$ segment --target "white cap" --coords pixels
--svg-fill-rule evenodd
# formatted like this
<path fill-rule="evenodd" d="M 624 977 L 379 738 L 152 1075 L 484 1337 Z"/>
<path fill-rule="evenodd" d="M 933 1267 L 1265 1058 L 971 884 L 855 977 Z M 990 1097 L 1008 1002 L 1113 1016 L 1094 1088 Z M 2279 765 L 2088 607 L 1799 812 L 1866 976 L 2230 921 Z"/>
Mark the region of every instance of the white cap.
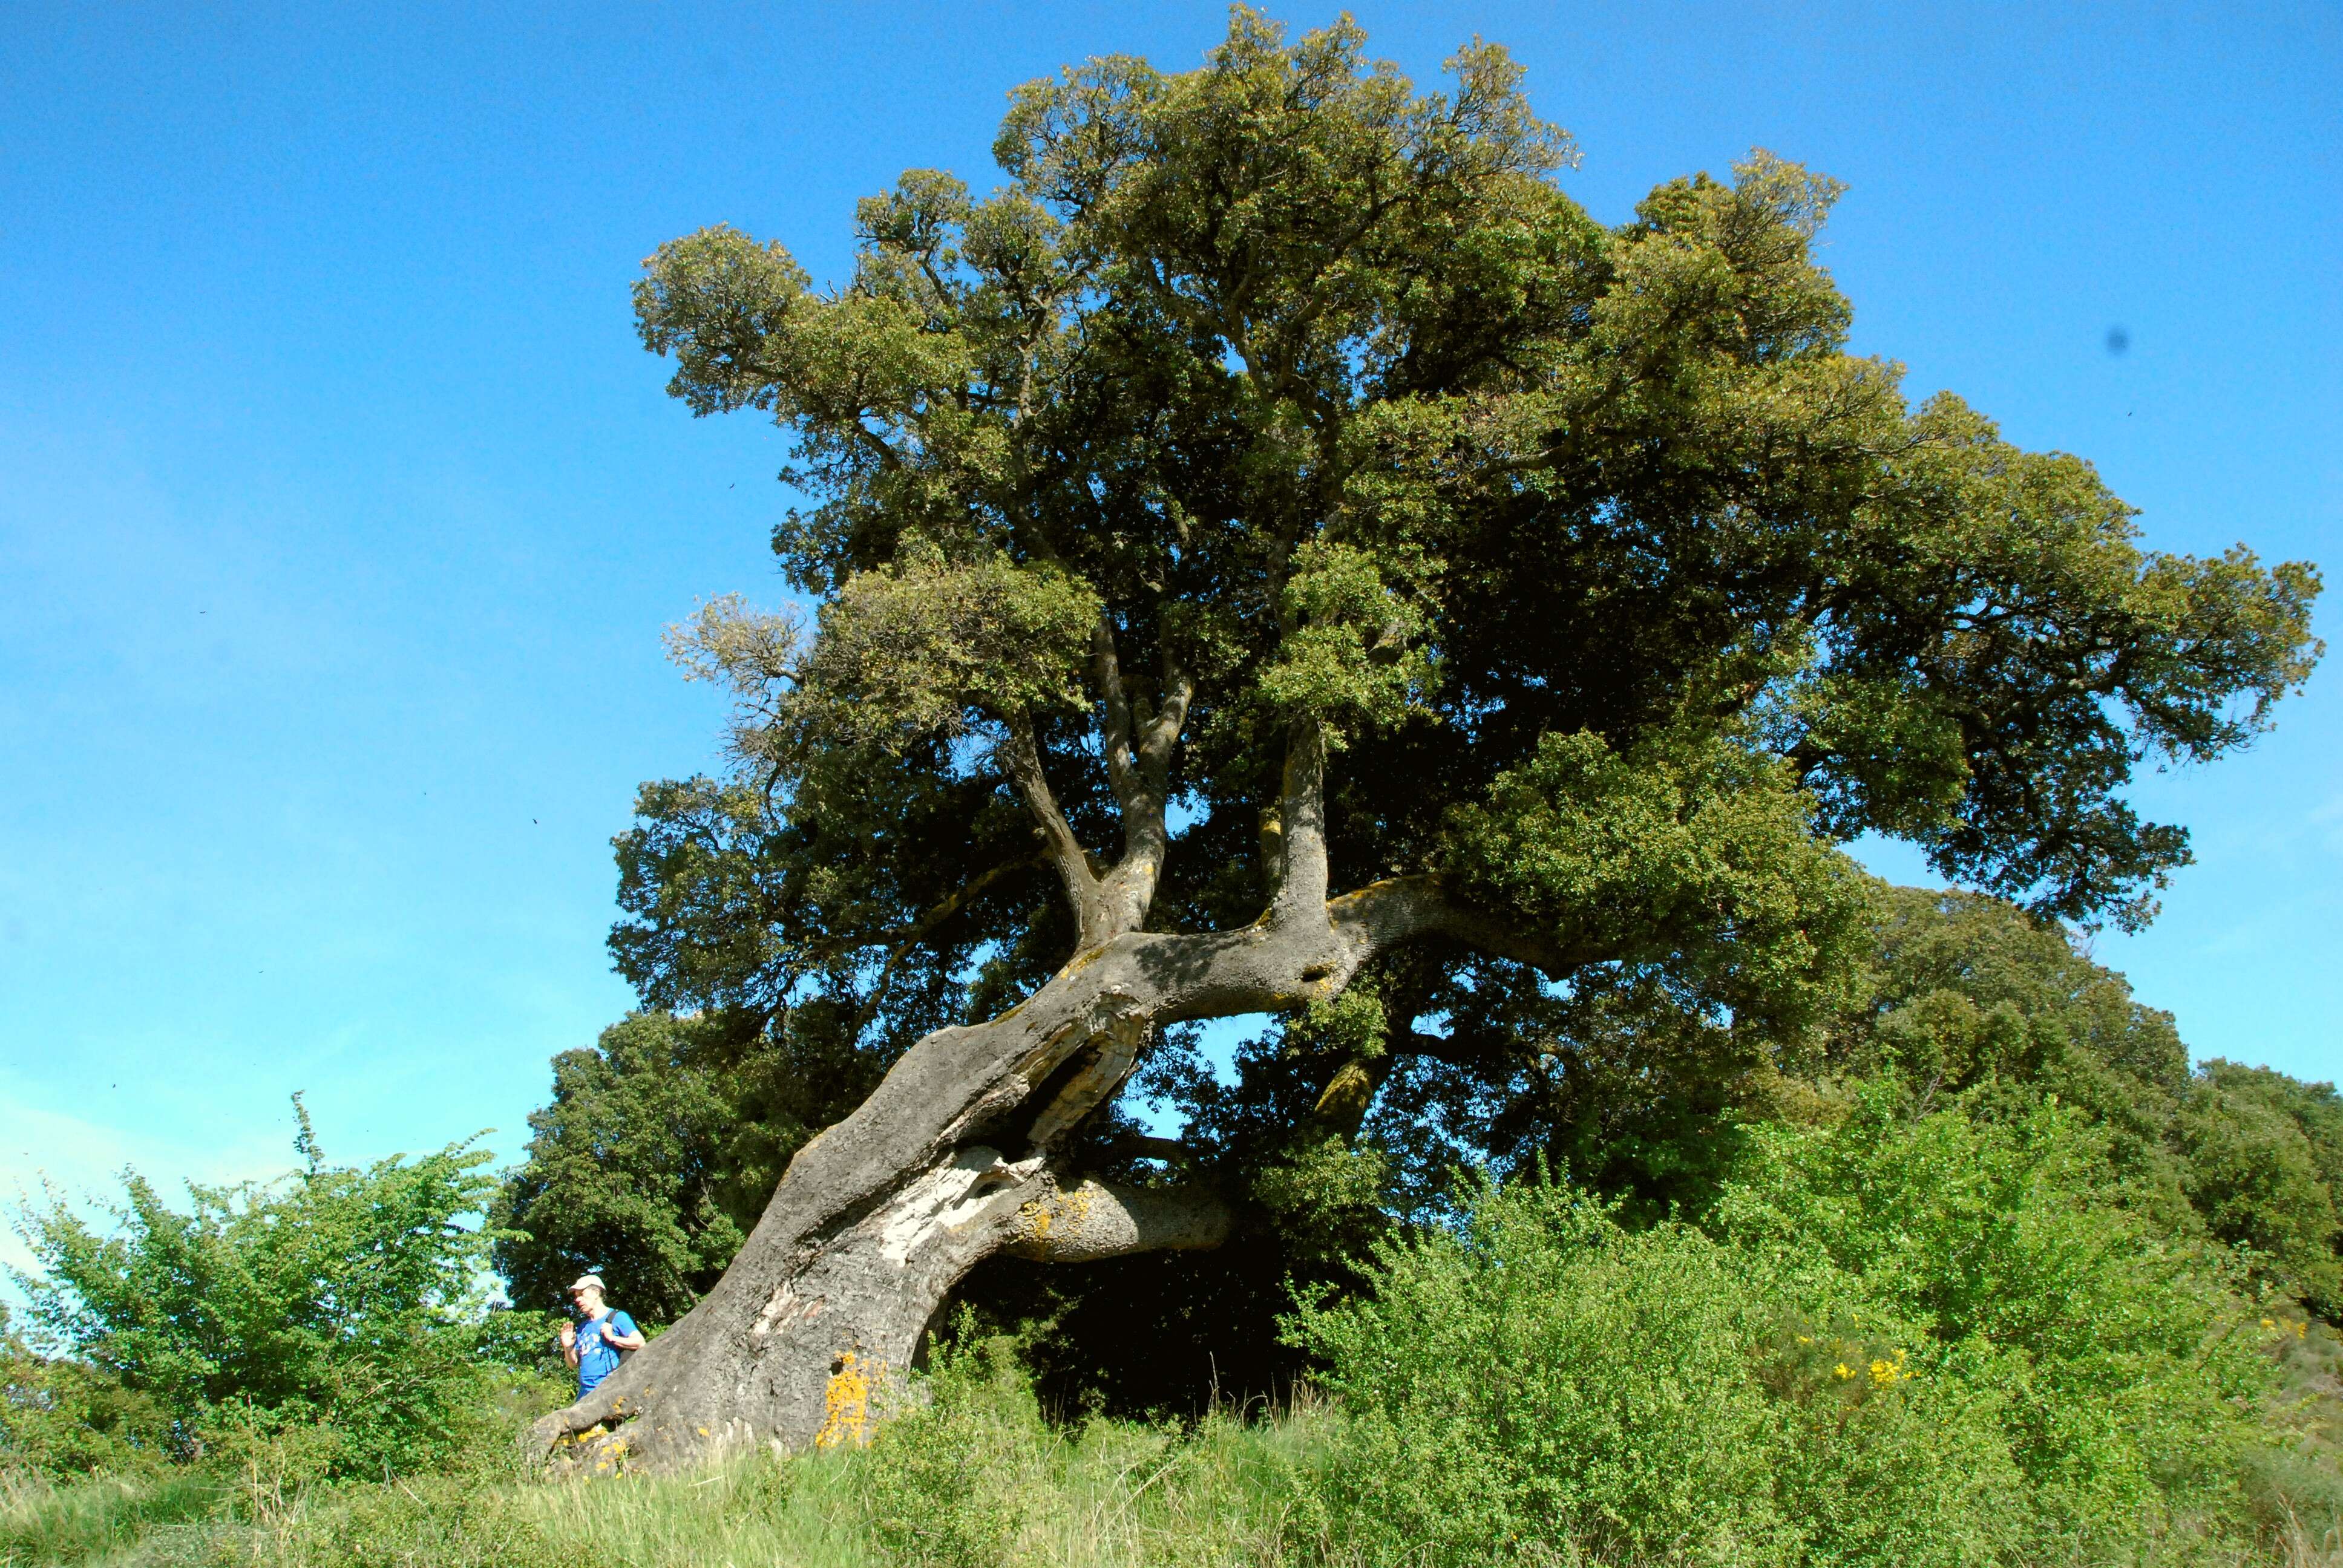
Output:
<path fill-rule="evenodd" d="M 598 1275 L 589 1272 L 580 1276 L 568 1288 L 572 1292 L 589 1288 L 598 1291 L 607 1290 L 604 1282 Z"/>

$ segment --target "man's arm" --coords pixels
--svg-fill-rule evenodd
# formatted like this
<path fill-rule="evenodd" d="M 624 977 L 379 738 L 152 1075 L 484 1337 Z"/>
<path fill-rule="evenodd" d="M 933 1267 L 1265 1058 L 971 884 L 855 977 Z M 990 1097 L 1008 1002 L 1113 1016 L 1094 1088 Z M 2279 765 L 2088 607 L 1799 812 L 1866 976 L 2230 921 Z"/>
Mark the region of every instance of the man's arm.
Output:
<path fill-rule="evenodd" d="M 647 1342 L 645 1336 L 634 1326 L 631 1318 L 622 1319 L 628 1326 L 625 1332 L 618 1332 L 618 1322 L 624 1315 L 614 1313 L 612 1320 L 605 1322 L 603 1329 L 605 1342 L 617 1350 L 629 1352 L 642 1349 Z"/>

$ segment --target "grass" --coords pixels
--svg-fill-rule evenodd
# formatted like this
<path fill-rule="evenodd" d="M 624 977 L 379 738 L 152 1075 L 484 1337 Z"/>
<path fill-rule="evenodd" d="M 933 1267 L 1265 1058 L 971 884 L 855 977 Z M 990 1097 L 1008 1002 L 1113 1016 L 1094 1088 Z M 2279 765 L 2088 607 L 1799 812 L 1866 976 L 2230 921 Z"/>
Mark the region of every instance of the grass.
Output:
<path fill-rule="evenodd" d="M 220 1503 L 227 1489 L 212 1476 L 199 1472 L 168 1472 L 136 1477 L 101 1476 L 63 1487 L 0 1476 L 0 1565 L 98 1563 L 116 1558 L 171 1528 L 209 1519 Z"/>
<path fill-rule="evenodd" d="M 562 1484 L 537 1489 L 529 1503 L 533 1515 L 550 1541 L 592 1544 L 599 1562 L 626 1568 L 696 1564 L 787 1563 L 809 1568 L 859 1568 L 887 1562 L 1051 1563 L 1076 1568 L 1213 1568 L 1282 1563 L 1283 1501 L 1275 1483 L 1307 1439 L 1305 1422 L 1292 1419 L 1251 1425 L 1220 1415 L 1188 1434 L 1104 1421 L 1047 1435 L 1017 1453 L 970 1503 L 980 1529 L 916 1536 L 907 1528 L 950 1513 L 953 1500 L 912 1493 L 890 1498 L 871 1484 L 877 1456 L 831 1453 L 779 1462 L 762 1457 L 740 1458 L 698 1476 Z"/>
<path fill-rule="evenodd" d="M 186 1479 L 20 1491 L 0 1504 L 0 1560 L 8 1568 L 77 1563 L 113 1568 L 717 1568 L 787 1563 L 791 1568 L 860 1568 L 900 1563 L 975 1567 L 966 1540 L 906 1539 L 904 1511 L 873 1491 L 874 1455 L 830 1452 L 783 1461 L 751 1453 L 688 1475 L 541 1483 L 517 1476 L 421 1478 L 312 1489 L 282 1509 L 254 1517 L 223 1504 L 224 1488 Z M 1118 1568 L 1175 1564 L 1182 1568 L 1264 1568 L 1288 1561 L 1276 1481 L 1307 1442 L 1307 1418 L 1248 1425 L 1223 1414 L 1190 1433 L 1102 1422 L 1044 1437 L 1000 1477 L 1017 1495 L 985 1497 L 979 1505 L 1005 1528 L 981 1561 Z"/>
<path fill-rule="evenodd" d="M 802 1455 L 741 1454 L 693 1473 L 586 1482 L 541 1482 L 504 1467 L 501 1451 L 460 1473 L 274 1492 L 188 1472 L 55 1486 L 0 1483 L 0 1568 L 1355 1568 L 1298 1528 L 1295 1502 L 1339 1415 L 1308 1397 L 1262 1420 L 1221 1410 L 1188 1429 L 1115 1422 L 1048 1423 L 1019 1380 L 967 1380 L 955 1398 L 907 1416 L 869 1450 Z M 2317 1326 L 2281 1350 L 2278 1418 L 2304 1435 L 2252 1487 L 2264 1510 L 2264 1549 L 2247 1558 L 2170 1540 L 2153 1561 L 2276 1568 L 2343 1568 L 2343 1346 Z M 1526 1562 L 1580 1563 L 1572 1553 L 1525 1543 Z"/>

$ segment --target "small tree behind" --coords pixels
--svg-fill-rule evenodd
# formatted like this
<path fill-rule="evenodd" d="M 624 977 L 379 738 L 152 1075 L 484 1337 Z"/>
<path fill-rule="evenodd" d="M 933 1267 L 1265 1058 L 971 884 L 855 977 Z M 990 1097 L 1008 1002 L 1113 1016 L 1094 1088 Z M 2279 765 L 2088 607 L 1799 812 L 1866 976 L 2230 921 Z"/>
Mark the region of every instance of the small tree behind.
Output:
<path fill-rule="evenodd" d="M 543 1328 L 542 1322 L 489 1313 L 485 1271 L 489 1238 L 476 1222 L 494 1182 L 479 1171 L 491 1156 L 460 1142 L 412 1161 L 396 1157 L 361 1168 L 326 1164 L 298 1100 L 300 1169 L 274 1181 L 189 1187 L 187 1211 L 174 1209 L 145 1177 L 127 1170 L 113 1234 L 100 1233 L 55 1192 L 20 1213 L 18 1230 L 39 1263 L 37 1273 L 11 1272 L 28 1297 L 35 1342 L 75 1355 L 162 1405 L 189 1448 L 221 1432 L 308 1429 L 326 1468 L 373 1474 L 429 1467 L 457 1442 L 493 1362 Z"/>

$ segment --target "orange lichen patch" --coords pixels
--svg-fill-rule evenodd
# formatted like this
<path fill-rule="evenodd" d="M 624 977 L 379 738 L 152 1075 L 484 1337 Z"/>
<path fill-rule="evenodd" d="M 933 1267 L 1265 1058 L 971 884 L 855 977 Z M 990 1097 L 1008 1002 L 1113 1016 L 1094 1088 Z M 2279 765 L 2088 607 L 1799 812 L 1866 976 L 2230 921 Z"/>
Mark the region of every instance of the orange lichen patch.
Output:
<path fill-rule="evenodd" d="M 1053 1228 L 1061 1228 L 1078 1236 L 1088 1222 L 1091 1197 L 1087 1191 L 1078 1188 L 1044 1200 L 1030 1201 L 1021 1207 L 1020 1215 L 1025 1233 L 1036 1241 L 1048 1237 Z"/>
<path fill-rule="evenodd" d="M 546 1460 L 558 1470 L 570 1473 L 611 1474 L 621 1471 L 630 1445 L 625 1434 L 613 1432 L 608 1425 L 598 1422 L 581 1431 L 557 1436 L 549 1446 Z"/>
<path fill-rule="evenodd" d="M 828 1449 L 849 1444 L 859 1447 L 868 1442 L 870 1421 L 870 1403 L 873 1382 L 883 1377 L 883 1363 L 872 1363 L 867 1370 L 853 1352 L 842 1353 L 835 1366 L 825 1392 L 825 1422 L 814 1440 L 817 1449 Z"/>

